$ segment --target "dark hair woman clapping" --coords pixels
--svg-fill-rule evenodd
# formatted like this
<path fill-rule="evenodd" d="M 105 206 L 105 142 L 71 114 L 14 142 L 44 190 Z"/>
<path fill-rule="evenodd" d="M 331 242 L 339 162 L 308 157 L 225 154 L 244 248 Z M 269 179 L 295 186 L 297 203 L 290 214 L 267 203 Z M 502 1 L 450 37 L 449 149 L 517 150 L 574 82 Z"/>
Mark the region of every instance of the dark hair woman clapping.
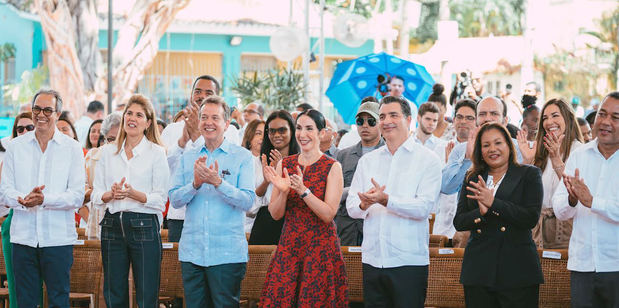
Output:
<path fill-rule="evenodd" d="M 534 166 L 518 164 L 516 160 L 516 150 L 507 130 L 497 123 L 489 123 L 482 126 L 476 138 L 472 158 L 473 165 L 467 174 L 464 185 L 467 189 L 460 192 L 457 210 L 454 220 L 454 226 L 459 231 L 472 231 L 465 250 L 460 281 L 464 286 L 466 306 L 478 308 L 489 307 L 538 307 L 539 284 L 544 283 L 540 263 L 535 244 L 532 239 L 531 229 L 537 224 L 542 204 L 543 192 L 540 169 Z"/>

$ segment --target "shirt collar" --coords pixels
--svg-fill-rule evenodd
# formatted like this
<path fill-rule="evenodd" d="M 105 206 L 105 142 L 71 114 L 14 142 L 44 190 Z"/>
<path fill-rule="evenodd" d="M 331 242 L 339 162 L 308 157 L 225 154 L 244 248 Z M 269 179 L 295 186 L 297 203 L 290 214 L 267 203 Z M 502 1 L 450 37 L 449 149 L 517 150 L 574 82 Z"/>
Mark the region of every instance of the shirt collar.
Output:
<path fill-rule="evenodd" d="M 224 138 L 223 142 L 221 144 L 218 148 L 213 151 L 213 153 L 217 151 L 217 149 L 221 149 L 225 154 L 229 153 L 230 149 L 230 142 L 226 139 L 228 138 Z M 201 151 L 204 151 L 209 152 L 204 141 Z"/>
<path fill-rule="evenodd" d="M 139 144 L 135 147 L 132 150 L 133 155 L 136 156 L 140 155 L 147 147 L 149 143 L 149 141 L 146 136 L 143 136 Z M 121 148 L 121 151 L 124 151 L 127 140 L 126 138 Z"/>
<path fill-rule="evenodd" d="M 599 152 L 598 143 L 599 145 L 598 140 L 597 138 L 587 143 L 582 146 L 586 148 L 586 150 L 592 151 L 602 157 L 604 157 L 600 151 Z M 617 151 L 607 159 L 611 159 L 616 156 L 619 151 Z"/>
<path fill-rule="evenodd" d="M 410 135 L 405 141 L 396 151 L 396 152 L 400 150 L 400 148 L 403 148 L 409 152 L 412 152 L 416 144 L 416 143 L 415 139 L 413 135 Z M 385 141 L 385 146 L 383 147 L 383 151 L 385 151 L 385 153 L 389 153 L 391 155 L 390 151 L 389 151 L 388 147 Z"/>
<path fill-rule="evenodd" d="M 51 140 L 49 141 L 52 141 L 60 145 L 62 145 L 66 139 L 71 139 L 67 136 L 66 136 L 56 128 L 54 130 L 54 135 L 53 135 Z M 35 134 L 35 130 L 24 135 L 25 138 L 29 138 L 30 143 L 31 142 L 37 142 Z M 65 138 L 62 137 L 67 137 Z"/>

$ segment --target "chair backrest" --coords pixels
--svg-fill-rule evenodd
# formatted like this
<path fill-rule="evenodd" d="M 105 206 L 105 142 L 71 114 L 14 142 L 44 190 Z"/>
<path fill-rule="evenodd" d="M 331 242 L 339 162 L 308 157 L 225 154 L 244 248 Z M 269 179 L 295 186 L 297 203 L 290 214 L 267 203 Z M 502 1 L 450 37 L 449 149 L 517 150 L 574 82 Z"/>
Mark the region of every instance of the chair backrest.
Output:
<path fill-rule="evenodd" d="M 161 241 L 164 242 L 164 243 L 169 241 L 169 230 L 167 229 L 161 229 Z"/>
<path fill-rule="evenodd" d="M 361 247 L 355 246 L 342 246 L 341 250 L 345 264 L 347 276 L 348 284 L 349 300 L 355 302 L 363 302 L 363 279 L 362 260 Z"/>
<path fill-rule="evenodd" d="M 432 234 L 433 232 L 433 226 L 435 221 L 436 215 L 435 213 L 430 213 L 429 218 L 429 233 Z"/>
<path fill-rule="evenodd" d="M 460 248 L 430 248 L 430 262 L 428 276 L 428 286 L 426 296 L 425 306 L 438 307 L 465 307 L 463 286 L 459 283 L 464 249 Z"/>
<path fill-rule="evenodd" d="M 270 263 L 277 247 L 276 245 L 249 245 L 249 260 L 247 263 L 247 267 L 245 276 L 241 284 L 241 299 L 246 299 L 250 301 L 259 301 Z"/>
<path fill-rule="evenodd" d="M 434 248 L 441 248 L 445 247 L 445 246 L 448 241 L 449 240 L 447 236 L 435 234 L 430 234 L 429 241 L 429 247 Z"/>
<path fill-rule="evenodd" d="M 570 272 L 567 267 L 568 252 L 566 248 L 561 250 L 538 250 L 545 283 L 540 285 L 539 296 L 539 307 L 556 307 L 561 308 L 570 306 L 571 299 L 570 284 Z"/>
<path fill-rule="evenodd" d="M 76 228 L 78 239 L 79 240 L 87 240 L 86 232 L 85 228 Z"/>
<path fill-rule="evenodd" d="M 101 242 L 97 240 L 87 240 L 80 244 L 75 244 L 73 247 L 73 264 L 71 269 L 70 290 L 71 292 L 80 293 L 97 294 L 99 293 L 102 271 Z"/>
<path fill-rule="evenodd" d="M 181 265 L 178 256 L 178 243 L 163 243 L 161 269 L 161 274 L 159 291 L 159 295 L 174 298 L 184 298 L 184 292 L 182 278 Z"/>

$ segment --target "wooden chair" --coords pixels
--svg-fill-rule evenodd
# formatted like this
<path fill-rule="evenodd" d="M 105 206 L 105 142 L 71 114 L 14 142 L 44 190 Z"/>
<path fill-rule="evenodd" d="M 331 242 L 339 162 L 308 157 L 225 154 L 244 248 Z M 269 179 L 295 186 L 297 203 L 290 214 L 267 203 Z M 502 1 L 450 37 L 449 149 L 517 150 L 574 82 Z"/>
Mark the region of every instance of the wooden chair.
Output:
<path fill-rule="evenodd" d="M 178 256 L 178 243 L 163 243 L 161 270 L 160 286 L 159 289 L 159 301 L 167 307 L 169 307 L 175 299 L 179 298 L 184 300 L 184 291 L 182 279 L 181 265 Z M 163 230 L 166 231 L 166 237 L 167 235 L 167 230 Z"/>
<path fill-rule="evenodd" d="M 428 286 L 426 296 L 425 306 L 434 307 L 465 307 L 463 286 L 459 282 L 464 249 L 458 248 L 430 248 L 430 262 L 428 276 Z"/>
<path fill-rule="evenodd" d="M 85 228 L 76 228 L 78 239 L 79 240 L 88 240 L 87 235 L 86 237 L 86 232 Z"/>
<path fill-rule="evenodd" d="M 74 245 L 73 252 L 73 265 L 71 269 L 70 294 L 70 301 L 71 307 L 80 306 L 87 301 L 90 308 L 98 307 L 98 300 L 101 287 L 102 268 L 101 251 L 101 242 L 97 240 L 87 240 L 80 244 Z"/>
<path fill-rule="evenodd" d="M 540 285 L 539 296 L 539 307 L 554 307 L 561 308 L 570 306 L 571 299 L 570 282 L 570 272 L 567 267 L 568 252 L 566 248 L 561 250 L 539 250 L 540 259 L 545 283 Z"/>
<path fill-rule="evenodd" d="M 169 241 L 169 238 L 168 231 L 169 233 L 168 229 L 161 229 L 161 242 L 164 243 Z"/>
<path fill-rule="evenodd" d="M 361 247 L 355 246 L 342 246 L 341 249 L 343 257 L 345 264 L 348 282 L 348 286 L 349 300 L 352 302 L 363 302 L 363 275 L 362 266 Z"/>
<path fill-rule="evenodd" d="M 432 248 L 443 248 L 449 240 L 447 237 L 448 236 L 434 234 L 430 234 L 429 243 L 429 247 Z"/>
<path fill-rule="evenodd" d="M 249 260 L 247 263 L 247 268 L 245 276 L 241 284 L 241 299 L 247 301 L 246 304 L 248 307 L 252 307 L 252 304 L 256 303 L 260 300 L 261 294 L 265 281 L 269 265 L 277 247 L 276 245 L 249 245 Z"/>
<path fill-rule="evenodd" d="M 436 215 L 435 213 L 431 213 L 429 216 L 429 234 L 432 234 L 433 232 L 433 226 L 435 221 Z"/>

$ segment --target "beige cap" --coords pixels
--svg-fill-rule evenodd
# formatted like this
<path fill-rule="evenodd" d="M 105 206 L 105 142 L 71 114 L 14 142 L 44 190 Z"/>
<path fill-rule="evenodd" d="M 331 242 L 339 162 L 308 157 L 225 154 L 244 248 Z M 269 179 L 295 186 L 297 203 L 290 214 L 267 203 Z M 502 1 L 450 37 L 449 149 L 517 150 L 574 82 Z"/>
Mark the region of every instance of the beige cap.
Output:
<path fill-rule="evenodd" d="M 366 113 L 370 115 L 375 118 L 375 120 L 379 121 L 379 104 L 375 102 L 369 101 L 364 103 L 360 106 L 356 115 L 357 116 L 362 113 Z"/>

